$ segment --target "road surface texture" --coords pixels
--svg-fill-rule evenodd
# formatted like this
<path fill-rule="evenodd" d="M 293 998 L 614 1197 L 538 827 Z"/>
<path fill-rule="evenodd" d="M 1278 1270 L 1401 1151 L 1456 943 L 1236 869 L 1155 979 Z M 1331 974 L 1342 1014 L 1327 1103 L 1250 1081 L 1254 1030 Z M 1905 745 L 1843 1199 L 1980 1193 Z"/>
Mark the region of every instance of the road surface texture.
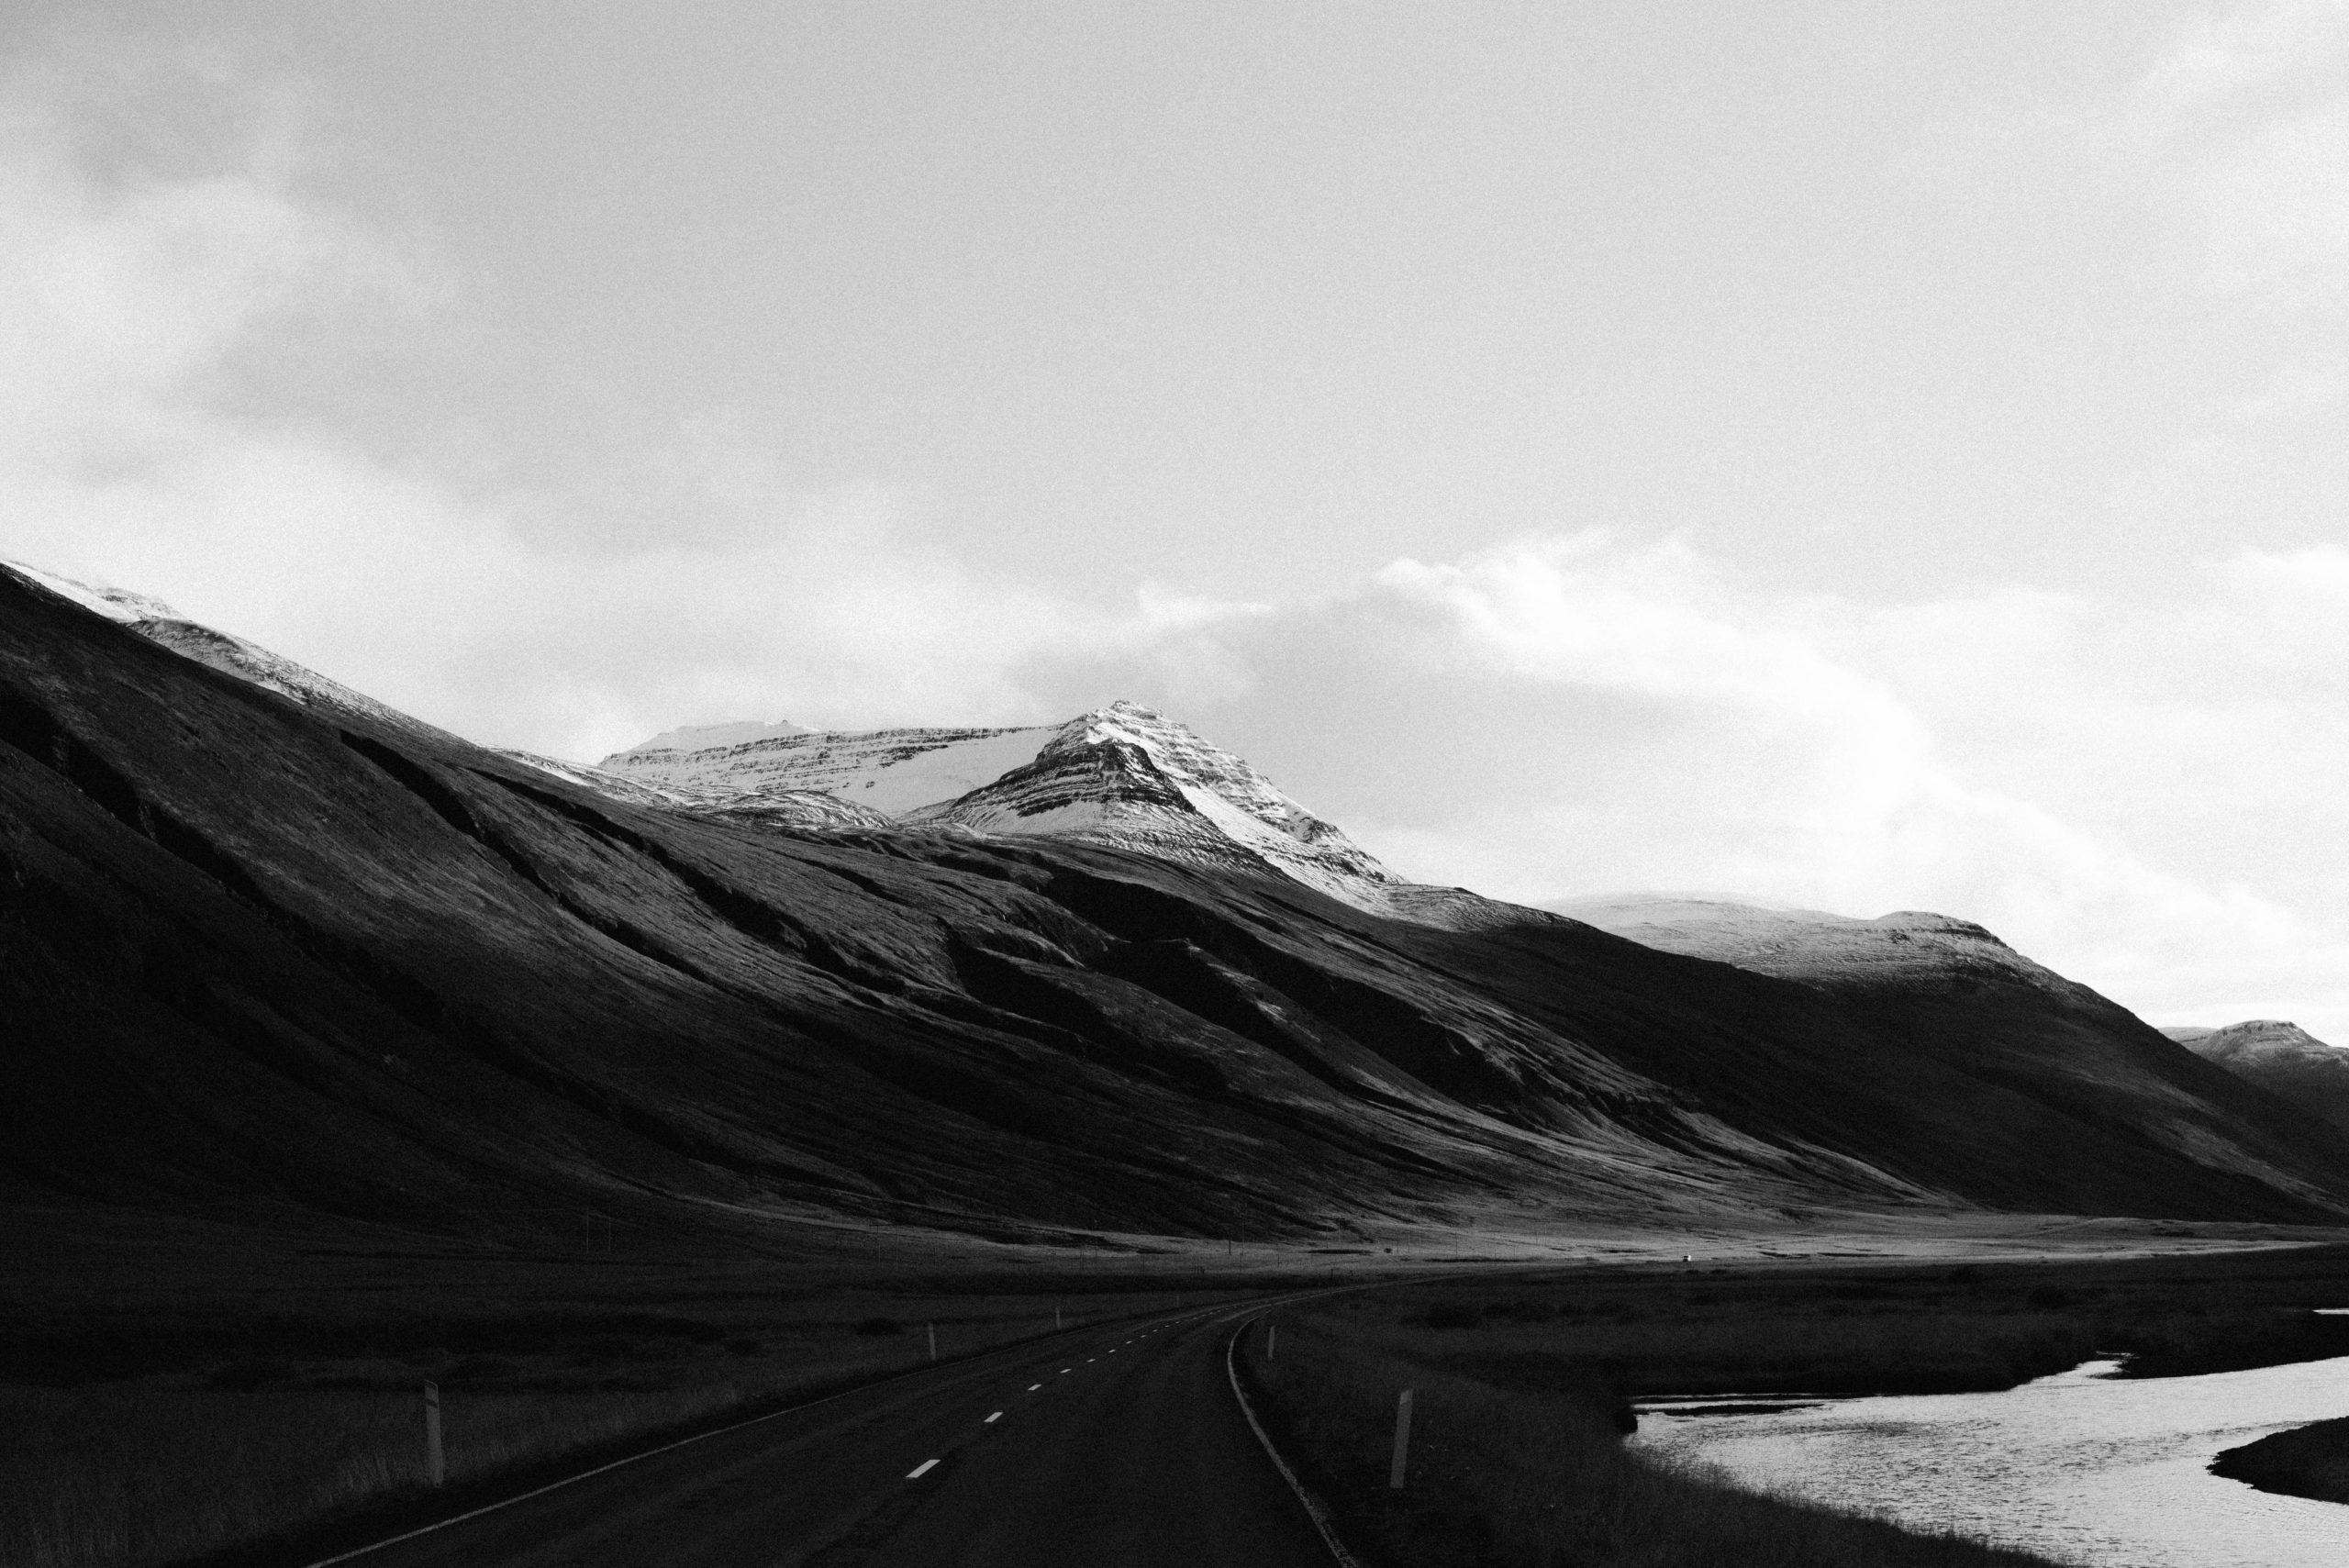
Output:
<path fill-rule="evenodd" d="M 918 1373 L 675 1448 L 425 1533 L 333 1560 L 358 1568 L 1330 1568 L 1331 1554 L 1236 1405 L 1223 1353 L 1232 1331 L 1263 1303 L 1077 1330 Z"/>

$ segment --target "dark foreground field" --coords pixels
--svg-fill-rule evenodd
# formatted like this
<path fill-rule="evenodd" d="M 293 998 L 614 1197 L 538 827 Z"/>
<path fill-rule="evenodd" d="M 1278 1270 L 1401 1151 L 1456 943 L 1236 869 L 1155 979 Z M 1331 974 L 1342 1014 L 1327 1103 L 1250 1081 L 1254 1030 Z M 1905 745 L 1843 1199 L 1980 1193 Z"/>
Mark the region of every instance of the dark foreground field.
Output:
<path fill-rule="evenodd" d="M 585 1218 L 570 1248 L 468 1251 L 442 1240 L 193 1230 L 98 1236 L 58 1270 L 11 1274 L 0 1320 L 0 1562 L 12 1568 L 254 1562 L 255 1542 L 273 1541 L 267 1560 L 301 1562 L 676 1435 L 930 1364 L 933 1334 L 941 1361 L 1231 1294 L 1185 1259 L 1114 1251 L 1006 1268 L 975 1247 L 900 1256 L 700 1257 L 596 1229 Z M 434 1379 L 442 1396 L 448 1485 L 437 1495 L 426 1486 L 421 1388 Z M 13 1255 L 58 1254 L 59 1238 L 10 1229 Z M 1258 1268 L 1273 1283 L 1305 1273 Z"/>
<path fill-rule="evenodd" d="M 2027 1561 L 1731 1492 L 1625 1455 L 1617 1439 L 1629 1399 L 1653 1393 L 1999 1388 L 2111 1350 L 2133 1351 L 2138 1373 L 2195 1372 L 2349 1353 L 2349 1323 L 2307 1310 L 2349 1301 L 2349 1249 L 2321 1249 L 2124 1262 L 2026 1263 L 1475 1266 L 1464 1277 L 1410 1280 L 1432 1268 L 1375 1256 L 1114 1252 L 1041 1264 L 985 1252 L 713 1260 L 644 1251 L 584 1225 L 575 1251 L 463 1255 L 381 1236 L 365 1244 L 189 1232 L 170 1251 L 127 1249 L 93 1235 L 72 1272 L 16 1282 L 0 1341 L 0 1562 L 25 1566 L 252 1561 L 262 1540 L 276 1561 L 298 1562 L 677 1433 L 928 1363 L 931 1325 L 941 1358 L 1176 1307 L 1348 1284 L 1360 1287 L 1275 1307 L 1280 1354 L 1266 1362 L 1260 1329 L 1242 1342 L 1268 1416 L 1369 1560 L 1383 1563 L 2016 1563 Z M 1394 1396 L 1406 1385 L 1420 1401 L 1413 1485 L 1398 1496 L 1383 1486 Z M 429 1377 L 443 1390 L 450 1486 L 425 1488 L 419 1389 Z"/>

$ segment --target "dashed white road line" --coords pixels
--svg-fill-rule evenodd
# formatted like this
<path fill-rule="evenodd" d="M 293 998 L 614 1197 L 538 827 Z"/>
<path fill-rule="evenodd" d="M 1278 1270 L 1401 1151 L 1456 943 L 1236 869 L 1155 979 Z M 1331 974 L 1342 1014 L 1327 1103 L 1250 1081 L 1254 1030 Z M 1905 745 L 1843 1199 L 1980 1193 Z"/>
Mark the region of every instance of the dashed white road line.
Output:
<path fill-rule="evenodd" d="M 998 1410 L 986 1417 L 982 1424 L 992 1424 L 998 1420 L 1005 1412 Z"/>
<path fill-rule="evenodd" d="M 933 1458 L 924 1462 L 907 1474 L 908 1480 L 921 1477 L 940 1462 L 939 1459 Z"/>
<path fill-rule="evenodd" d="M 1028 1392 L 1035 1392 L 1040 1390 L 1043 1386 L 1040 1382 L 1039 1384 L 1029 1385 Z"/>

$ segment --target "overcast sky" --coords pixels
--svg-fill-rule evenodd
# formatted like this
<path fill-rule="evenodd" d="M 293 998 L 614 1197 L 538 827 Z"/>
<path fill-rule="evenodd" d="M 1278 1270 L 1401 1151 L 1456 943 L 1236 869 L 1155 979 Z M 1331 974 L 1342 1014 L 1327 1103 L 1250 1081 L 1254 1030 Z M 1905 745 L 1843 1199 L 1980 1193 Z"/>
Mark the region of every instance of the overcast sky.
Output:
<path fill-rule="evenodd" d="M 2337 4 L 1098 5 L 266 3 L 67 6 L 13 0 L 0 43 L 0 555 L 147 592 L 473 739 L 590 760 L 677 723 L 785 717 L 814 726 L 1050 721 L 1123 695 L 1162 707 L 1244 754 L 1406 873 L 1526 901 L 1631 888 L 1703 889 L 1863 915 L 1922 907 L 1969 917 L 2161 1023 L 2285 1016 L 2349 1043 L 2349 13 Z"/>

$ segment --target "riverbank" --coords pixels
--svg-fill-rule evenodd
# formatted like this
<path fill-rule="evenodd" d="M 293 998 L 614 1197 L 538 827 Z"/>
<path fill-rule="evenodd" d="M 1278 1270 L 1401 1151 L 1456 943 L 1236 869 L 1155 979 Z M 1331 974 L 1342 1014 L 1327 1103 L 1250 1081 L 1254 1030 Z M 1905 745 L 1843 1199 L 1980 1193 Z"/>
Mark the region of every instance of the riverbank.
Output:
<path fill-rule="evenodd" d="M 1601 1568 L 2054 1568 L 2053 1561 L 1746 1491 L 1628 1453 L 1620 1440 L 1629 1407 L 1602 1383 L 1517 1387 L 1444 1373 L 1424 1361 L 1356 1337 L 1344 1315 L 1291 1311 L 1278 1314 L 1273 1340 L 1259 1327 L 1244 1335 L 1238 1361 L 1253 1403 L 1307 1486 L 1328 1506 L 1340 1538 L 1363 1562 L 1386 1568 L 1547 1568 L 1564 1562 Z M 1412 1391 L 1413 1410 L 1403 1485 L 1391 1485 L 1397 1400 L 1401 1389 Z"/>
<path fill-rule="evenodd" d="M 2072 1370 L 2097 1354 L 2130 1353 L 2128 1386 L 2192 1400 L 2174 1377 L 2349 1357 L 2349 1324 L 2311 1308 L 2349 1302 L 2349 1252 L 2329 1248 L 2215 1257 L 2084 1262 L 1592 1266 L 1475 1281 L 1429 1282 L 1341 1296 L 1271 1314 L 1278 1350 L 1269 1357 L 1260 1329 L 1243 1340 L 1241 1361 L 1297 1459 L 1366 1562 L 1452 1564 L 2012 1563 L 2043 1559 L 1934 1533 L 1962 1515 L 1907 1514 L 1905 1530 L 1872 1518 L 1877 1498 L 1843 1495 L 1833 1507 L 1734 1485 L 1722 1473 L 1620 1441 L 1631 1401 L 1676 1395 L 1848 1396 L 1996 1393 Z M 1386 1485 L 1397 1397 L 1414 1389 L 1413 1477 L 1400 1492 Z M 1850 1439 L 1889 1469 L 1908 1462 L 1901 1439 L 1874 1432 Z M 1642 1422 L 1712 1426 L 1704 1417 L 1646 1416 Z"/>
<path fill-rule="evenodd" d="M 2209 1467 L 2212 1474 L 2243 1483 L 2263 1492 L 2336 1504 L 2349 1504 L 2349 1417 L 2315 1423 L 2277 1433 L 2220 1453 Z"/>
<path fill-rule="evenodd" d="M 1695 1467 L 1743 1488 L 1920 1528 L 1954 1530 L 1970 1539 L 2076 1563 L 2123 1568 L 2341 1568 L 2343 1512 L 2339 1504 L 2265 1492 L 2210 1473 L 2218 1455 L 2250 1440 L 2334 1418 L 2349 1405 L 2349 1357 L 2178 1378 L 2116 1378 L 2107 1360 L 2001 1392 L 1898 1396 L 1787 1403 L 1776 1411 L 1716 1418 L 1660 1411 L 1643 1421 L 1632 1448 L 1665 1462 Z"/>

